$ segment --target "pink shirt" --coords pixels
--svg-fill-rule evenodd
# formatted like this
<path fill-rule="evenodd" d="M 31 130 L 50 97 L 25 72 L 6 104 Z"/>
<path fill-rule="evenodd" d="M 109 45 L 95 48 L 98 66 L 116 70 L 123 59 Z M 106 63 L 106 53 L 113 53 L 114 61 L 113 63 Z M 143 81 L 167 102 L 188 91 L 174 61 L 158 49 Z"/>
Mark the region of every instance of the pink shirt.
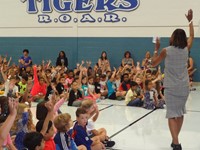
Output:
<path fill-rule="evenodd" d="M 57 112 L 60 107 L 62 106 L 65 101 L 65 99 L 63 98 L 61 99 L 55 104 L 54 109 L 54 119 L 57 115 Z"/>

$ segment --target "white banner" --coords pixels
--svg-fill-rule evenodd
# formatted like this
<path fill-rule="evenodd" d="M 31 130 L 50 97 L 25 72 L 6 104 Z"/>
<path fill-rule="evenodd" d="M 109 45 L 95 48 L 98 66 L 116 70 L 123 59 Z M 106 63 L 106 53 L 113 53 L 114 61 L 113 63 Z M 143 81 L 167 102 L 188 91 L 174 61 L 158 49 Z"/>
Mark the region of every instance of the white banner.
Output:
<path fill-rule="evenodd" d="M 33 37 L 150 37 L 154 36 L 165 37 L 169 37 L 175 28 L 184 28 L 188 33 L 188 23 L 185 17 L 188 9 L 193 9 L 194 15 L 195 36 L 200 37 L 199 29 L 200 13 L 199 8 L 200 4 L 200 0 L 123 0 L 1 0 L 0 5 L 0 37 L 24 37 L 28 36 Z"/>

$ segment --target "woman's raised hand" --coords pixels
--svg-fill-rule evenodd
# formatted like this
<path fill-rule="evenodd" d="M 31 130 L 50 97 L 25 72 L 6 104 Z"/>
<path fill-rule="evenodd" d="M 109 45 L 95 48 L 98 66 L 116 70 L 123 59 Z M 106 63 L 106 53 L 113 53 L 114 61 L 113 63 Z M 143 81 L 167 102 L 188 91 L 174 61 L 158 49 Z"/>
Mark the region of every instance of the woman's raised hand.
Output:
<path fill-rule="evenodd" d="M 160 40 L 157 36 L 155 46 L 155 51 L 158 51 L 160 47 Z"/>
<path fill-rule="evenodd" d="M 189 11 L 188 9 L 188 14 L 185 14 L 186 18 L 187 18 L 188 22 L 192 21 L 193 17 L 193 10 L 191 8 Z"/>

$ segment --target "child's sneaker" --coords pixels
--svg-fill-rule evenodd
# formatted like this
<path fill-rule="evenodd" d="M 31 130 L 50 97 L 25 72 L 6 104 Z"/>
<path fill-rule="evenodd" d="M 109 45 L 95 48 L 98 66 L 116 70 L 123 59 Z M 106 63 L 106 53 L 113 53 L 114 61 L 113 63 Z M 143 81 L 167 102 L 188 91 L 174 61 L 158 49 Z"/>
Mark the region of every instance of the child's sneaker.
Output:
<path fill-rule="evenodd" d="M 104 141 L 103 143 L 105 146 L 105 147 L 109 148 L 114 146 L 115 144 L 115 142 L 113 141 L 106 141 L 108 140 Z"/>
<path fill-rule="evenodd" d="M 97 100 L 96 98 L 96 103 L 98 103 L 102 101 L 98 98 Z"/>
<path fill-rule="evenodd" d="M 103 96 L 100 97 L 101 100 L 105 100 L 105 97 Z"/>

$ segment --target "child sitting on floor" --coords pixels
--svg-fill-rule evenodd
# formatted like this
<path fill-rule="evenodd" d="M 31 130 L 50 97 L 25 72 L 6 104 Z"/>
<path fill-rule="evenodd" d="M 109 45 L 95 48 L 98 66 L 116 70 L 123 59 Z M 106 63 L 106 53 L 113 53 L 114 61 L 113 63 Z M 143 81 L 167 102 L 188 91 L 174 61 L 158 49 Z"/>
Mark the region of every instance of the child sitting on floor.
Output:
<path fill-rule="evenodd" d="M 163 109 L 164 107 L 165 102 L 164 99 L 160 99 L 159 96 L 158 90 L 156 88 L 157 83 L 158 85 L 158 81 L 154 83 L 153 82 L 153 86 L 152 90 L 154 93 L 154 97 L 156 104 L 156 108 L 158 108 Z M 160 92 L 160 94 L 161 94 L 161 93 Z"/>
<path fill-rule="evenodd" d="M 131 87 L 127 93 L 125 99 L 126 105 L 129 106 L 135 106 L 139 107 L 143 106 L 143 96 L 141 95 L 138 96 L 138 94 L 136 92 L 138 85 L 136 82 L 132 81 L 131 80 L 130 86 L 131 84 Z"/>
<path fill-rule="evenodd" d="M 44 148 L 44 139 L 42 134 L 38 132 L 29 132 L 31 133 L 27 133 L 24 138 L 23 143 L 24 146 L 29 150 L 43 150 Z"/>
<path fill-rule="evenodd" d="M 153 86 L 153 84 L 151 80 L 146 80 L 145 83 L 145 88 L 144 97 L 145 95 L 144 104 L 144 108 L 149 109 L 154 109 L 156 106 L 156 102 L 154 98 L 155 94 L 152 90 Z"/>
<path fill-rule="evenodd" d="M 21 102 L 18 106 L 17 115 L 15 119 L 15 121 L 11 130 L 16 133 L 15 144 L 17 149 L 22 149 L 24 148 L 23 141 L 24 135 L 29 132 L 35 129 L 32 118 L 32 114 L 30 110 L 26 104 L 22 103 Z"/>
<path fill-rule="evenodd" d="M 80 106 L 82 101 L 81 100 L 83 99 L 83 95 L 78 89 L 78 84 L 75 80 L 72 84 L 71 88 L 72 88 L 69 94 L 69 99 L 68 106 L 74 106 L 79 107 Z"/>
<path fill-rule="evenodd" d="M 48 112 L 46 116 L 45 120 L 39 120 L 36 125 L 36 131 L 41 133 L 43 136 L 45 141 L 45 145 L 43 150 L 56 150 L 56 146 L 54 141 L 53 139 L 54 133 L 53 122 L 52 122 L 54 111 L 53 112 L 53 107 L 54 107 L 51 101 L 45 103 L 45 107 L 47 108 Z"/>
<path fill-rule="evenodd" d="M 82 145 L 81 145 L 77 147 L 75 143 L 74 144 L 74 140 L 71 136 L 69 132 L 70 128 L 72 127 L 73 123 L 71 119 L 71 116 L 67 113 L 63 114 L 61 114 L 57 116 L 54 120 L 54 124 L 57 130 L 57 134 L 55 135 L 54 140 L 55 144 L 61 149 L 59 150 L 72 150 L 76 149 L 81 150 L 86 150 L 86 147 Z"/>
<path fill-rule="evenodd" d="M 4 149 L 3 148 L 7 149 L 16 150 L 16 149 L 13 143 L 12 142 L 9 132 L 17 114 L 18 100 L 18 99 L 9 98 L 4 96 L 1 96 L 0 99 L 0 132 L 0 149 Z"/>
<path fill-rule="evenodd" d="M 107 132 L 105 128 L 101 128 L 97 130 L 95 128 L 95 123 L 98 118 L 99 114 L 98 106 L 93 101 L 89 100 L 84 100 L 81 105 L 81 106 L 85 111 L 86 109 L 87 115 L 88 113 L 89 118 L 86 128 L 87 128 L 87 132 L 89 137 L 95 137 L 93 138 L 97 137 L 97 139 L 98 139 L 107 147 L 111 147 L 115 145 L 115 142 L 113 141 L 109 141 L 109 139 L 107 135 Z"/>
<path fill-rule="evenodd" d="M 124 97 L 126 93 L 126 91 L 122 91 L 121 93 L 121 91 L 117 91 L 116 88 L 115 84 L 114 84 L 116 75 L 116 71 L 115 67 L 113 73 L 110 77 L 109 75 L 109 78 L 107 82 L 108 92 L 108 98 L 112 100 L 114 100 L 118 98 L 119 97 Z"/>
<path fill-rule="evenodd" d="M 107 86 L 106 83 L 107 82 L 106 79 L 106 75 L 104 74 L 103 73 L 100 77 L 100 83 L 99 81 L 100 87 L 101 98 L 103 99 L 107 98 L 108 92 Z"/>
<path fill-rule="evenodd" d="M 73 70 L 69 70 L 67 75 L 68 77 L 66 79 L 66 83 L 67 87 L 65 88 L 70 88 L 72 83 L 73 83 L 74 79 L 74 74 Z"/>
<path fill-rule="evenodd" d="M 96 94 L 95 89 L 94 83 L 94 79 L 91 75 L 89 78 L 88 76 L 88 91 L 90 98 L 89 99 L 93 100 L 97 101 L 96 100 L 100 98 L 100 94 Z"/>
<path fill-rule="evenodd" d="M 93 140 L 95 139 L 91 138 L 87 135 L 87 131 L 86 127 L 88 120 L 88 115 L 86 111 L 82 108 L 78 108 L 76 112 L 77 123 L 76 121 L 73 128 L 72 138 L 74 138 L 74 140 L 77 146 L 82 145 L 86 146 L 87 150 L 105 150 L 105 146 L 98 140 Z"/>
<path fill-rule="evenodd" d="M 127 92 L 130 88 L 130 85 L 129 74 L 125 73 L 122 77 L 122 81 L 119 88 L 119 91 L 123 91 Z"/>

